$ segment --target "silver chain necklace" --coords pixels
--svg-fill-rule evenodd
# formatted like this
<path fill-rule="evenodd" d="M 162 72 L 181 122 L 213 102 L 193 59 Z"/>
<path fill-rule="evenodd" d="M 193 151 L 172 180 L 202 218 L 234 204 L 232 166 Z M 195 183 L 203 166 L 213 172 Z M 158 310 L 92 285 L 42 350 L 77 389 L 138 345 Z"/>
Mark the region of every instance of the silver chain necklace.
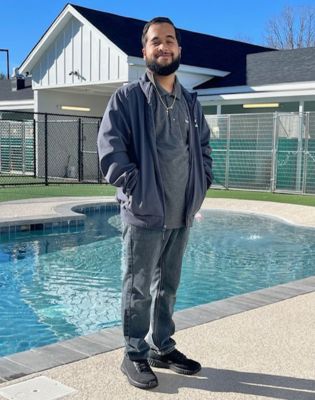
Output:
<path fill-rule="evenodd" d="M 169 110 L 172 110 L 174 106 L 176 99 L 176 91 L 175 94 L 174 99 L 171 105 L 169 106 L 166 105 L 168 104 L 165 104 L 160 93 L 159 92 L 159 91 L 155 83 L 154 77 L 153 80 L 154 86 L 160 100 L 166 111 L 167 115 L 169 114 Z"/>

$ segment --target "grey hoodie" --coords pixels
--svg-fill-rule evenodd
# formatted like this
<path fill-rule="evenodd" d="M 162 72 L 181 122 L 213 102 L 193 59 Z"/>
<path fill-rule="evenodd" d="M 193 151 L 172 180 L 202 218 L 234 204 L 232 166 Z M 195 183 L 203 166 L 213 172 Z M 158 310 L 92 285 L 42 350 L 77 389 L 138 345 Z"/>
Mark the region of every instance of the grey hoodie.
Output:
<path fill-rule="evenodd" d="M 165 206 L 164 193 L 157 152 L 156 144 L 152 97 L 153 86 L 145 74 L 139 80 L 121 87 L 112 96 L 105 111 L 98 134 L 98 147 L 101 169 L 107 182 L 117 187 L 117 199 L 121 206 L 121 216 L 123 221 L 132 225 L 154 229 L 166 229 L 165 222 Z M 182 87 L 182 92 L 188 105 L 190 121 L 189 138 L 189 177 L 186 192 L 186 226 L 192 225 L 194 215 L 199 209 L 204 199 L 206 191 L 210 186 L 212 181 L 212 166 L 211 149 L 209 145 L 210 133 L 195 92 L 191 94 Z"/>

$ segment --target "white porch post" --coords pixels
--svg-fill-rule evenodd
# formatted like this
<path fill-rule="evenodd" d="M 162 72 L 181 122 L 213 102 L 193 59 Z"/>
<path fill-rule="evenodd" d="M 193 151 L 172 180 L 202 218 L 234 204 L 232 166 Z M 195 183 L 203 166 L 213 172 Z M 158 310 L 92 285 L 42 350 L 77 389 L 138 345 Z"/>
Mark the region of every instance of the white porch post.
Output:
<path fill-rule="evenodd" d="M 297 160 L 296 181 L 296 191 L 299 192 L 302 190 L 301 183 L 302 166 L 303 158 L 303 150 L 304 128 L 304 114 L 303 116 L 304 108 L 304 102 L 302 99 L 299 103 L 299 134 L 298 139 L 297 156 Z"/>

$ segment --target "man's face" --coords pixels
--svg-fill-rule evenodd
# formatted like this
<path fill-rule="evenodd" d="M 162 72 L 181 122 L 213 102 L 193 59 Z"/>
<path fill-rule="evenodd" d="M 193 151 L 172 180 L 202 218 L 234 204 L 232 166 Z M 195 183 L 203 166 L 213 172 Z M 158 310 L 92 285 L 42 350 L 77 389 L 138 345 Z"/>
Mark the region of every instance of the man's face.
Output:
<path fill-rule="evenodd" d="M 181 49 L 178 44 L 175 33 L 175 30 L 173 26 L 167 23 L 157 23 L 150 26 L 146 35 L 146 43 L 143 49 L 143 56 L 146 62 L 147 67 L 153 72 L 159 75 L 167 76 L 173 73 L 178 69 L 180 61 Z"/>

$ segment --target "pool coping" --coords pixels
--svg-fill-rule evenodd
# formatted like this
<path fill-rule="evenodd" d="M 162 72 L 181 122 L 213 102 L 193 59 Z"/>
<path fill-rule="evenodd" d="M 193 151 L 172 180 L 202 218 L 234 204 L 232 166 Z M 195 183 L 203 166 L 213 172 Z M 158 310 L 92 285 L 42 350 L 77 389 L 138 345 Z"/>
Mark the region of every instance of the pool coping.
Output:
<path fill-rule="evenodd" d="M 123 347 L 124 342 L 120 325 L 112 328 L 106 328 L 94 333 L 21 352 L 5 356 L 0 358 L 0 383 L 6 382 L 55 367 L 68 364 L 77 361 L 99 354 L 104 353 Z M 302 279 L 235 296 L 175 312 L 174 317 L 177 331 L 190 328 L 237 314 L 255 309 L 315 291 L 315 276 Z M 74 217 L 75 212 L 84 207 L 118 207 L 111 198 L 101 201 L 95 201 L 88 202 L 76 201 L 56 207 L 58 214 L 50 218 L 58 222 L 70 217 Z M 254 214 L 275 218 L 286 223 L 291 222 L 265 213 L 254 212 Z M 35 223 L 41 223 L 47 219 L 39 217 L 27 220 Z M 84 220 L 85 215 L 75 215 L 80 220 Z M 13 223 L 18 227 L 18 218 Z M 237 212 L 242 213 L 247 211 L 240 210 Z M 204 209 L 210 209 L 206 205 Z"/>
<path fill-rule="evenodd" d="M 78 209 L 83 208 L 106 206 L 112 206 L 116 208 L 120 207 L 113 197 L 109 197 L 99 200 L 95 197 L 90 200 L 85 197 L 77 200 L 73 198 L 56 198 L 40 199 L 18 200 L 7 202 L 0 202 L 0 208 L 4 206 L 21 206 L 19 207 L 27 206 L 30 202 L 32 205 L 50 200 L 55 207 L 52 206 L 47 212 L 43 214 L 40 212 L 35 215 L 25 216 L 19 216 L 9 217 L 0 215 L 0 229 L 5 228 L 24 225 L 41 224 L 55 222 L 60 223 L 66 220 L 75 221 L 81 221 L 85 219 L 85 215 L 78 212 Z M 39 205 L 38 209 L 40 209 Z"/>
<path fill-rule="evenodd" d="M 84 225 L 84 221 L 87 216 L 83 213 L 83 209 L 88 212 L 93 209 L 101 211 L 101 209 L 106 208 L 119 211 L 119 204 L 110 198 L 100 201 L 94 199 L 90 201 L 71 201 L 68 203 L 58 205 L 54 208 L 55 214 L 46 215 L 38 215 L 30 217 L 26 217 L 0 218 L 0 238 L 6 235 L 9 239 L 13 239 L 16 234 L 22 232 L 27 232 L 39 230 L 42 230 L 49 233 L 60 228 L 62 228 L 63 233 L 72 232 L 72 230 Z M 20 201 L 11 202 L 9 203 L 23 205 L 25 202 Z"/>

